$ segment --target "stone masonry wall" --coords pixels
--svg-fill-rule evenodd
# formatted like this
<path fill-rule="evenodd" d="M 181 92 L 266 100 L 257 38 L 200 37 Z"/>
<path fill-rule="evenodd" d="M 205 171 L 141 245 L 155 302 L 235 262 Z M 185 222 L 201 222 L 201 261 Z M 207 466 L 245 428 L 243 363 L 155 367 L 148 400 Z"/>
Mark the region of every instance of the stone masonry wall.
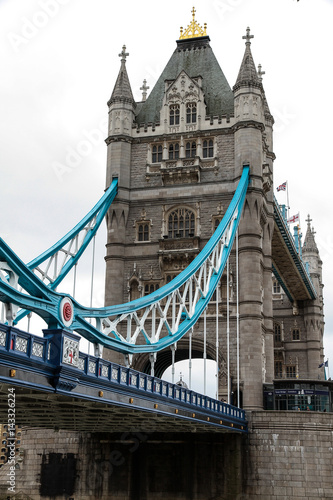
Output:
<path fill-rule="evenodd" d="M 248 413 L 250 431 L 248 437 L 231 434 L 164 434 L 130 431 L 121 435 L 80 433 L 71 431 L 42 429 L 23 429 L 19 468 L 15 470 L 16 496 L 8 492 L 7 475 L 9 471 L 7 464 L 0 469 L 0 500 L 96 500 L 116 499 L 121 500 L 173 500 L 177 499 L 206 500 L 210 498 L 216 500 L 311 500 L 333 499 L 333 419 L 331 413 L 299 412 L 256 411 Z"/>
<path fill-rule="evenodd" d="M 244 458 L 246 465 L 246 483 L 245 490 L 246 494 L 242 496 L 242 500 L 292 500 L 333 499 L 333 418 L 332 413 L 277 411 L 268 412 L 258 411 L 248 415 L 250 422 L 250 429 L 246 454 Z"/>

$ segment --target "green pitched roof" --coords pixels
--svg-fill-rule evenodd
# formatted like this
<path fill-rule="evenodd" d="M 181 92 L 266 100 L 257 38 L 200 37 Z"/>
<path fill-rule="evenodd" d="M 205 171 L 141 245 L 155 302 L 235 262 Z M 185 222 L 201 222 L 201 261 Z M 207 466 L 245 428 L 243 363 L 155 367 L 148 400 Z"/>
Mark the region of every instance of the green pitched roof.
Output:
<path fill-rule="evenodd" d="M 233 115 L 234 111 L 234 100 L 233 93 L 209 44 L 209 37 L 202 37 L 177 41 L 177 47 L 174 52 L 147 99 L 138 110 L 136 121 L 138 124 L 155 122 L 159 122 L 160 115 L 165 87 L 165 80 L 175 80 L 183 69 L 191 78 L 202 76 L 202 86 L 205 97 L 205 102 L 207 106 L 207 116 Z"/>

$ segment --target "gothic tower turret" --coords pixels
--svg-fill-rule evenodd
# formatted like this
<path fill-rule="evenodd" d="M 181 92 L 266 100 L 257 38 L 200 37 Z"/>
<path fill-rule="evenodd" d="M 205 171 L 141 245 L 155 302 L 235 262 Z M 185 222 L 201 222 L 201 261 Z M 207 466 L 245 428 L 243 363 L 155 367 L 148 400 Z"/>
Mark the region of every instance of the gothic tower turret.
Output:
<path fill-rule="evenodd" d="M 324 377 L 324 368 L 318 370 L 319 365 L 322 364 L 324 356 L 323 349 L 324 318 L 323 305 L 322 263 L 317 245 L 315 239 L 315 234 L 314 229 L 310 227 L 311 219 L 308 215 L 307 224 L 307 230 L 302 250 L 303 259 L 307 264 L 311 279 L 317 294 L 317 298 L 312 301 L 307 301 L 304 310 L 304 322 L 306 334 L 307 352 L 308 378 L 317 379 L 319 370 L 323 379 Z"/>
<path fill-rule="evenodd" d="M 110 185 L 114 177 L 118 177 L 118 196 L 107 214 L 107 224 L 108 234 L 107 238 L 106 273 L 106 293 L 105 300 L 107 305 L 123 302 L 124 292 L 124 282 L 125 232 L 129 209 L 129 192 L 131 184 L 130 174 L 132 141 L 132 125 L 134 120 L 136 104 L 134 100 L 126 68 L 126 58 L 128 54 L 124 45 L 119 56 L 121 60 L 121 66 L 111 97 L 108 102 L 109 112 L 109 122 L 107 144 L 107 164 L 106 187 Z"/>
<path fill-rule="evenodd" d="M 242 277 L 240 285 L 240 328 L 242 332 L 241 343 L 241 378 L 244 384 L 243 403 L 246 408 L 262 408 L 262 383 L 273 380 L 273 340 L 271 276 L 272 269 L 271 252 L 271 242 L 273 231 L 273 206 L 272 179 L 274 155 L 272 151 L 272 127 L 273 121 L 269 111 L 262 84 L 262 72 L 257 73 L 250 47 L 253 36 L 247 27 L 245 52 L 234 89 L 235 109 L 234 139 L 235 143 L 235 175 L 239 177 L 244 164 L 250 164 L 251 182 L 246 198 L 243 217 L 239 229 L 239 272 Z"/>

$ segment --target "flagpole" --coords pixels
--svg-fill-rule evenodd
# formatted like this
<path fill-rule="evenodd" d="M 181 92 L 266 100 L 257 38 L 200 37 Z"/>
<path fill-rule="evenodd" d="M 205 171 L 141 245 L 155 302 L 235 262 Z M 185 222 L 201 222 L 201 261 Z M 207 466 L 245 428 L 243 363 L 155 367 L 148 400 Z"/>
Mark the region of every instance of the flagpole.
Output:
<path fill-rule="evenodd" d="M 289 211 L 290 207 L 289 202 L 289 194 L 288 185 L 288 181 L 286 181 L 286 185 L 287 201 L 287 219 L 289 219 L 290 215 Z"/>
<path fill-rule="evenodd" d="M 327 379 L 329 380 L 330 379 L 329 366 L 329 358 L 327 358 L 327 376 L 328 374 Z"/>

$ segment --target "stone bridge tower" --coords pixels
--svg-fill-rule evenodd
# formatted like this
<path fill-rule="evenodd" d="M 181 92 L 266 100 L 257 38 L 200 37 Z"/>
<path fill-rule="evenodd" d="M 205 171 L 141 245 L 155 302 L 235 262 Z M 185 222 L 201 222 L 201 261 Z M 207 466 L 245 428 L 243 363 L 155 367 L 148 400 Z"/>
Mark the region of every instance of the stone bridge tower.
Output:
<path fill-rule="evenodd" d="M 261 66 L 256 69 L 251 51 L 251 35 L 248 27 L 245 36 L 245 52 L 234 88 L 230 87 L 210 45 L 210 38 L 197 22 L 193 11 L 193 21 L 181 34 L 174 52 L 147 98 L 147 86 L 144 80 L 142 102 L 134 102 L 126 67 L 126 47 L 121 52 L 121 68 L 109 102 L 109 123 L 107 171 L 107 187 L 115 175 L 119 179 L 119 193 L 108 214 L 108 234 L 106 264 L 106 305 L 125 302 L 150 293 L 171 280 L 188 265 L 208 241 L 228 207 L 236 188 L 244 165 L 250 165 L 251 180 L 239 229 L 239 276 L 240 380 L 243 407 L 257 409 L 263 407 L 263 385 L 272 383 L 274 376 L 273 304 L 272 295 L 272 241 L 274 226 L 273 166 L 273 121 L 263 87 Z M 235 256 L 233 252 L 229 265 L 229 283 L 225 272 L 218 289 L 219 309 L 219 396 L 226 397 L 226 327 L 227 287 L 229 292 L 230 326 L 231 341 L 230 374 L 233 384 L 236 379 L 236 277 Z M 216 295 L 207 311 L 207 358 L 216 358 L 215 310 Z M 192 340 L 192 357 L 204 357 L 203 322 L 199 321 L 194 328 Z M 168 349 L 158 354 L 154 374 L 160 376 L 171 363 L 172 351 Z M 176 361 L 188 358 L 189 339 L 185 338 L 177 344 Z M 149 371 L 148 355 L 138 355 L 133 358 L 133 368 Z M 124 362 L 123 357 L 107 351 L 106 355 L 118 362 Z"/>

